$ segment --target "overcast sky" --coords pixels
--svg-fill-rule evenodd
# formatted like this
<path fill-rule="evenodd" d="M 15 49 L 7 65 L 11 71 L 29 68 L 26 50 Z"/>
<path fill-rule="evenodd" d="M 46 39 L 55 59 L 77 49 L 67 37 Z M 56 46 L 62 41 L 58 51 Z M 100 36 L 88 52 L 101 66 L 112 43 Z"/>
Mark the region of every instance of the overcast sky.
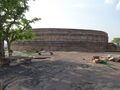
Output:
<path fill-rule="evenodd" d="M 31 26 L 34 28 L 47 28 L 45 27 L 52 28 L 69 28 L 86 29 L 90 29 L 101 30 L 107 32 L 109 36 L 110 40 L 114 37 L 120 37 L 120 0 L 38 0 L 34 1 L 30 1 L 29 6 L 30 4 L 30 8 L 29 12 L 26 13 L 26 15 L 28 18 L 39 17 L 43 19 Z"/>

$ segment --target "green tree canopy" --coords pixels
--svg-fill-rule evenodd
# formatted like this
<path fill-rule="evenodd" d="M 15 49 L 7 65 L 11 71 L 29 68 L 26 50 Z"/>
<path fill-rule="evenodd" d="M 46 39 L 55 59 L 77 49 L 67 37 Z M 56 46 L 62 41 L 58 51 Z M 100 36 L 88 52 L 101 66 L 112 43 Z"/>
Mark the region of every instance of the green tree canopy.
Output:
<path fill-rule="evenodd" d="M 120 37 L 116 37 L 118 38 L 113 38 L 112 42 L 118 45 L 119 47 L 120 45 Z"/>
<path fill-rule="evenodd" d="M 25 11 L 26 13 L 29 9 L 28 2 L 29 1 L 31 0 L 0 0 L 0 39 L 1 37 L 3 41 L 6 40 L 8 45 L 8 51 L 10 54 L 11 47 L 11 43 L 17 40 L 30 39 L 32 38 L 32 28 L 30 24 L 31 23 L 35 22 L 35 21 L 39 20 L 39 18 L 35 18 L 31 20 L 28 20 L 25 15 Z"/>

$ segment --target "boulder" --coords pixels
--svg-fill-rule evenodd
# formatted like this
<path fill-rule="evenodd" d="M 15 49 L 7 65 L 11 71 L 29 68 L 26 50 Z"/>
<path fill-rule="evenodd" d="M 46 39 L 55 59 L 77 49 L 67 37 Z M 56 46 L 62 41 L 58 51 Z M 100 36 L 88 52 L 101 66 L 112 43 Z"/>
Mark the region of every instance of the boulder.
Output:
<path fill-rule="evenodd" d="M 100 57 L 98 56 L 93 56 L 92 58 L 92 62 L 95 63 L 99 63 L 100 61 Z"/>
<path fill-rule="evenodd" d="M 101 61 L 99 59 L 95 59 L 91 61 L 94 63 L 99 63 Z"/>

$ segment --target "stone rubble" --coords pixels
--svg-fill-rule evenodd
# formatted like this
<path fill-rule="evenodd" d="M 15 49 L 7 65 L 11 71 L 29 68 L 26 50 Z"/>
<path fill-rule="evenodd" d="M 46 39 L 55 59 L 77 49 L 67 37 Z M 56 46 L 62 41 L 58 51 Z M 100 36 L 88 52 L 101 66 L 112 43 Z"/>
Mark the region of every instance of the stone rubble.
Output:
<path fill-rule="evenodd" d="M 95 63 L 100 63 L 104 61 L 105 62 L 109 61 L 118 62 L 120 63 L 120 56 L 116 56 L 108 55 L 104 57 L 103 56 L 99 57 L 101 56 L 93 56 L 92 58 L 92 62 Z"/>

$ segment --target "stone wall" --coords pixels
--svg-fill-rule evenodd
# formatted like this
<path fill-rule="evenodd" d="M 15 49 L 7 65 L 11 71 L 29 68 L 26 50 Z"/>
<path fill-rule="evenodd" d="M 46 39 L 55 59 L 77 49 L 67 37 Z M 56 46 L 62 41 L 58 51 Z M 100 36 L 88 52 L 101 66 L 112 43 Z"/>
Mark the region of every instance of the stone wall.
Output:
<path fill-rule="evenodd" d="M 67 29 L 51 28 L 42 28 L 38 29 L 33 29 L 33 31 L 35 34 L 35 36 L 33 40 L 29 41 L 23 41 L 14 43 L 13 48 L 15 50 L 34 50 L 34 51 L 38 50 L 38 51 L 42 49 L 46 50 L 55 51 L 106 51 L 107 49 L 108 37 L 107 33 L 106 33 L 102 31 L 91 30 L 75 29 Z"/>
<path fill-rule="evenodd" d="M 107 51 L 112 52 L 120 52 L 120 46 L 117 45 L 113 43 L 108 43 Z"/>

